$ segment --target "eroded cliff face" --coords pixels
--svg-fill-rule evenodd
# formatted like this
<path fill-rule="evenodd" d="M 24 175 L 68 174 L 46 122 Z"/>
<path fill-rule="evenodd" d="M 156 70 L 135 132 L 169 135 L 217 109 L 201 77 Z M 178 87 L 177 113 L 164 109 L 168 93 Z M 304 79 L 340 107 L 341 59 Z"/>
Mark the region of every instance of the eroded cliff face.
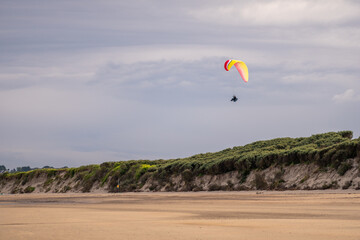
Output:
<path fill-rule="evenodd" d="M 336 170 L 332 168 L 321 168 L 314 163 L 308 164 L 298 164 L 287 166 L 274 165 L 264 170 L 254 170 L 248 173 L 240 173 L 236 171 L 232 171 L 222 174 L 193 176 L 190 171 L 188 174 L 177 174 L 169 176 L 164 179 L 157 179 L 150 177 L 141 183 L 141 179 L 136 183 L 130 184 L 130 188 L 122 189 L 123 183 L 118 181 L 119 188 L 112 186 L 115 183 L 110 178 L 105 181 L 96 180 L 90 185 L 79 176 L 75 175 L 71 177 L 66 176 L 66 172 L 61 172 L 58 174 L 50 177 L 45 174 L 34 175 L 25 179 L 21 178 L 14 178 L 10 180 L 1 180 L 0 185 L 0 192 L 5 194 L 26 193 L 54 193 L 77 192 L 149 191 L 215 191 L 219 190 L 228 191 L 255 190 L 301 190 L 336 189 L 360 189 L 360 162 L 359 158 L 346 160 L 347 168 L 342 171 Z"/>
<path fill-rule="evenodd" d="M 324 169 L 314 164 L 299 164 L 288 166 L 272 166 L 263 170 L 256 170 L 252 171 L 246 176 L 235 171 L 217 175 L 211 175 L 197 176 L 192 179 L 184 179 L 181 175 L 173 176 L 165 184 L 153 179 L 149 179 L 140 191 L 200 191 L 229 190 L 227 191 L 238 190 L 304 190 L 327 189 L 360 189 L 360 180 L 359 159 L 349 159 L 348 162 L 352 167 L 341 176 L 335 169 L 328 168 Z"/>

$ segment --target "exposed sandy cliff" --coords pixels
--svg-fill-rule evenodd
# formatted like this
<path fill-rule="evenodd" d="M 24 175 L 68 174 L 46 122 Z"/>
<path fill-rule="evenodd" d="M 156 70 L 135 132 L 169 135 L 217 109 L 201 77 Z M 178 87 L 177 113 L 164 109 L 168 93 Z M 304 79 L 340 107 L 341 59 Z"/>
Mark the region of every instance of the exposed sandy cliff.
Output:
<path fill-rule="evenodd" d="M 0 174 L 0 193 L 28 193 L 47 192 L 51 193 L 66 192 L 119 192 L 142 191 L 208 191 L 225 190 L 229 191 L 246 190 L 304 190 L 327 189 L 360 189 L 360 139 L 352 139 L 352 132 L 348 131 L 320 134 L 305 138 L 282 138 L 258 142 L 213 153 L 200 154 L 182 159 L 160 160 L 152 161 L 146 160 L 115 162 L 106 162 L 102 164 L 63 169 L 41 169 L 28 172 Z"/>

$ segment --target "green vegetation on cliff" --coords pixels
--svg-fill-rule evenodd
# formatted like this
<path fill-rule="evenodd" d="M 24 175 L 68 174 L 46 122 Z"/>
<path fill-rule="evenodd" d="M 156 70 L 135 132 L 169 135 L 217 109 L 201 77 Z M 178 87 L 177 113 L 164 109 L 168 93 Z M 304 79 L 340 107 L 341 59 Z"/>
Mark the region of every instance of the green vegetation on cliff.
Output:
<path fill-rule="evenodd" d="M 42 177 L 47 179 L 43 186 L 70 179 L 77 184 L 73 187 L 80 191 L 89 192 L 95 183 L 101 186 L 106 185 L 109 191 L 134 191 L 140 189 L 150 177 L 160 185 L 165 185 L 171 176 L 181 176 L 184 181 L 191 182 L 196 176 L 221 174 L 237 170 L 245 180 L 250 171 L 257 169 L 265 169 L 273 165 L 288 165 L 302 163 L 314 163 L 323 168 L 330 167 L 336 169 L 341 176 L 349 169 L 346 160 L 360 155 L 360 139 L 352 139 L 352 131 L 341 131 L 314 135 L 310 137 L 294 138 L 279 138 L 271 140 L 259 141 L 243 146 L 236 147 L 213 153 L 198 154 L 187 158 L 164 160 L 138 160 L 115 162 L 105 162 L 99 165 L 90 165 L 77 168 L 55 169 L 42 169 L 25 172 L 0 174 L 0 184 L 4 184 L 4 181 L 15 179 L 18 186 L 25 185 L 32 177 Z M 56 192 L 65 192 L 72 188 L 67 186 L 62 189 L 57 189 Z"/>

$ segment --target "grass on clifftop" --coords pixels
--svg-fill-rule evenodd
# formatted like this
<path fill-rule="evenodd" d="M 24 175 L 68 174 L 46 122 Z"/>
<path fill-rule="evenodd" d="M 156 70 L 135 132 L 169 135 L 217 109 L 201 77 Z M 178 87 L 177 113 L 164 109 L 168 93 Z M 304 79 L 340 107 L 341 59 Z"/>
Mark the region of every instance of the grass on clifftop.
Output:
<path fill-rule="evenodd" d="M 156 179 L 159 183 L 166 182 L 171 175 L 181 175 L 184 180 L 191 181 L 194 177 L 209 174 L 213 175 L 225 173 L 231 171 L 238 171 L 245 176 L 251 171 L 255 169 L 265 169 L 273 165 L 288 165 L 302 163 L 314 163 L 322 167 L 330 167 L 338 170 L 339 174 L 343 174 L 347 171 L 347 167 L 345 163 L 346 159 L 353 158 L 360 155 L 360 139 L 352 139 L 353 135 L 351 131 L 344 131 L 340 132 L 332 132 L 314 135 L 310 137 L 294 138 L 280 138 L 263 141 L 258 141 L 247 145 L 230 148 L 213 153 L 198 154 L 187 158 L 149 161 L 151 160 L 138 160 L 115 162 L 105 162 L 99 165 L 90 165 L 77 168 L 61 169 L 42 169 L 19 173 L 11 173 L 0 174 L 0 184 L 11 179 L 15 179 L 19 185 L 25 185 L 28 180 L 34 177 L 46 177 L 48 182 L 55 182 L 70 178 L 78 184 L 75 187 L 84 192 L 90 191 L 95 182 L 101 185 L 107 184 L 110 191 L 132 191 L 141 188 L 148 178 Z M 119 183 L 119 189 L 116 188 Z"/>

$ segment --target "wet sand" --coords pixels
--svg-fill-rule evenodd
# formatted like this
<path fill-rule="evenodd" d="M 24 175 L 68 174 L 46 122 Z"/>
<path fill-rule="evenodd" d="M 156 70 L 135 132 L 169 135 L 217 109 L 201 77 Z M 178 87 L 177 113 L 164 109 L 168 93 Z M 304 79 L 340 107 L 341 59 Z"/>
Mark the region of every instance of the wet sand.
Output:
<path fill-rule="evenodd" d="M 177 239 L 274 239 L 278 240 L 287 239 L 327 239 L 360 239 L 360 191 L 347 192 L 341 191 L 295 191 L 293 192 L 227 192 L 149 193 L 89 194 L 52 194 L 0 195 L 0 239 L 112 239 L 156 239 L 160 240 Z"/>

